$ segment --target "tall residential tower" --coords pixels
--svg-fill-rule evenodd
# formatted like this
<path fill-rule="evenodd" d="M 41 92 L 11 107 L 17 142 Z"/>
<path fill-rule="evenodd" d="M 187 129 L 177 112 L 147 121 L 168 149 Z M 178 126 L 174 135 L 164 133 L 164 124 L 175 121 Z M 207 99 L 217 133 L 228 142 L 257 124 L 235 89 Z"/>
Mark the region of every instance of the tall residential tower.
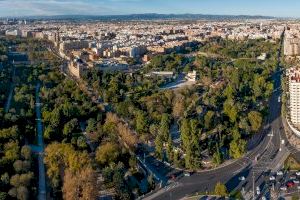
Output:
<path fill-rule="evenodd" d="M 290 112 L 291 122 L 295 125 L 300 125 L 300 68 L 290 68 L 289 71 L 289 85 L 290 103 Z"/>

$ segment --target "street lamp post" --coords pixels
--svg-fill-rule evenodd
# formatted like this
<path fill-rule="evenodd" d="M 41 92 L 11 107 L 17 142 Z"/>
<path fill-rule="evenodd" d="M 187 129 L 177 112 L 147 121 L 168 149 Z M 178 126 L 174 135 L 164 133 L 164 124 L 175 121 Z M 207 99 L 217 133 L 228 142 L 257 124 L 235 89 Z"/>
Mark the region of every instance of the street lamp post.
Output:
<path fill-rule="evenodd" d="M 279 151 L 282 151 L 282 140 L 281 142 L 282 138 L 281 140 L 281 134 L 279 130 L 279 138 L 280 146 Z"/>

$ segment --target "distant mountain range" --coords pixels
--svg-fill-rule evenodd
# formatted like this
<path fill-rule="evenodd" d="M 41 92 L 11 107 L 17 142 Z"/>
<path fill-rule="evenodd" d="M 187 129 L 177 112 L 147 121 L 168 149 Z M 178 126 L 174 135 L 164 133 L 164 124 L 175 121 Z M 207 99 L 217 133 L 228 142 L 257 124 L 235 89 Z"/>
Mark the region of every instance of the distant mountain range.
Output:
<path fill-rule="evenodd" d="M 275 17 L 267 16 L 261 16 L 257 15 L 253 16 L 249 15 L 217 15 L 195 14 L 164 14 L 148 13 L 146 14 L 141 14 L 119 15 L 102 15 L 104 16 L 98 15 L 100 16 L 92 15 L 68 15 L 46 16 L 40 16 L 20 17 L 17 18 L 21 18 L 33 19 L 58 20 L 97 20 L 114 21 L 114 20 L 118 21 L 127 20 L 235 20 L 258 19 L 276 19 Z"/>

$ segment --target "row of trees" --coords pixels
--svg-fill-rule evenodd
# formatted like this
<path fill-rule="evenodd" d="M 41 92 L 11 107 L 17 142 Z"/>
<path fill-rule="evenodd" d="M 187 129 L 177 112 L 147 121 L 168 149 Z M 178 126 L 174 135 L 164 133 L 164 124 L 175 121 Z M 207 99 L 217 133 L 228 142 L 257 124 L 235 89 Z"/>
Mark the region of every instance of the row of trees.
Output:
<path fill-rule="evenodd" d="M 30 147 L 24 143 L 35 136 L 34 125 L 35 121 L 33 116 L 34 114 L 34 82 L 33 80 L 35 76 L 34 74 L 39 66 L 30 66 L 26 67 L 22 66 L 16 66 L 16 70 L 15 77 L 12 77 L 13 67 L 8 62 L 2 54 L 7 55 L 7 50 L 9 46 L 16 46 L 27 43 L 24 39 L 16 40 L 14 38 L 8 39 L 0 38 L 0 57 L 2 66 L 0 68 L 1 79 L 0 84 L 0 178 L 0 199 L 9 199 L 11 198 L 24 200 L 34 198 L 36 194 L 36 179 L 35 181 L 33 158 Z M 12 80 L 15 86 L 11 103 L 10 110 L 6 113 L 3 108 L 8 96 L 12 84 Z"/>
<path fill-rule="evenodd" d="M 102 118 L 102 112 L 97 113 L 98 109 L 95 105 L 93 105 L 85 95 L 81 95 L 83 94 L 73 81 L 66 79 L 62 81 L 61 79 L 63 79 L 59 72 L 51 72 L 48 77 L 43 77 L 44 86 L 41 90 L 42 98 L 44 105 L 42 111 L 43 120 L 45 124 L 45 129 L 44 136 L 47 141 L 59 141 L 63 140 L 66 142 L 71 142 L 77 145 L 78 148 L 86 149 L 87 147 L 85 139 L 81 134 L 82 130 L 80 123 L 83 122 L 91 117 Z M 56 78 L 52 81 L 51 77 Z"/>
<path fill-rule="evenodd" d="M 83 93 L 74 82 L 61 76 L 57 70 L 53 70 L 46 75 L 40 76 L 40 80 L 44 83 L 41 91 L 43 106 L 42 113 L 45 126 L 44 136 L 48 145 L 46 149 L 46 157 L 47 173 L 51 180 L 53 190 L 52 195 L 56 198 L 76 199 L 87 194 L 86 189 L 91 188 L 90 192 L 104 189 L 113 189 L 120 199 L 131 199 L 133 188 L 128 188 L 128 184 L 125 179 L 125 174 L 129 172 L 138 174 L 136 166 L 137 165 L 135 157 L 130 154 L 128 149 L 133 151 L 138 142 L 134 131 L 130 129 L 126 123 L 119 118 L 116 114 L 110 113 L 106 113 L 91 102 L 88 96 Z M 89 180 L 83 180 L 84 176 L 91 177 L 104 177 L 103 186 L 95 182 L 92 187 Z M 109 85 L 119 84 L 117 80 L 116 82 L 109 81 Z M 82 157 L 88 157 L 88 168 L 86 169 L 86 160 Z M 62 152 L 59 156 L 56 153 L 58 149 Z M 76 165 L 77 169 L 73 171 L 73 165 Z M 94 199 L 94 195 L 86 199 Z M 82 179 L 81 186 L 78 185 Z M 83 191 L 79 194 L 77 190 Z M 106 78 L 114 78 L 110 76 Z M 62 170 L 65 173 L 61 174 Z M 62 187 L 62 192 L 59 191 Z M 74 160 L 74 164 L 71 160 Z"/>
<path fill-rule="evenodd" d="M 5 40 L 1 38 L 0 41 L 0 116 L 4 115 L 3 114 L 3 110 L 6 99 L 6 95 L 8 92 L 9 91 L 10 79 L 9 77 L 11 77 L 12 71 L 11 67 L 8 65 L 7 58 L 8 41 Z"/>

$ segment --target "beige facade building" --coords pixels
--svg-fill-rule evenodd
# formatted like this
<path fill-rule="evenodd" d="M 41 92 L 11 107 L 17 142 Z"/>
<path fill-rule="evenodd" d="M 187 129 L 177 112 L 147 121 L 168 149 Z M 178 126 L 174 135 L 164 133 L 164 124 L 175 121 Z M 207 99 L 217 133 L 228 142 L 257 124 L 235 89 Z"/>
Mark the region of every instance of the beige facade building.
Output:
<path fill-rule="evenodd" d="M 290 103 L 290 114 L 291 122 L 295 125 L 300 125 L 300 68 L 292 68 L 288 70 L 289 76 L 289 85 Z"/>
<path fill-rule="evenodd" d="M 76 41 L 65 41 L 61 43 L 60 42 L 59 50 L 63 52 L 67 51 L 76 50 L 80 50 L 86 48 L 90 47 L 89 46 L 89 42 L 84 40 L 80 40 Z"/>
<path fill-rule="evenodd" d="M 285 38 L 284 43 L 284 55 L 287 56 L 299 56 L 300 54 L 300 38 Z"/>
<path fill-rule="evenodd" d="M 74 60 L 69 62 L 68 67 L 69 70 L 71 74 L 77 78 L 81 78 L 82 75 L 85 69 L 86 70 L 88 67 L 86 63 L 85 63 L 80 59 L 74 59 Z"/>

